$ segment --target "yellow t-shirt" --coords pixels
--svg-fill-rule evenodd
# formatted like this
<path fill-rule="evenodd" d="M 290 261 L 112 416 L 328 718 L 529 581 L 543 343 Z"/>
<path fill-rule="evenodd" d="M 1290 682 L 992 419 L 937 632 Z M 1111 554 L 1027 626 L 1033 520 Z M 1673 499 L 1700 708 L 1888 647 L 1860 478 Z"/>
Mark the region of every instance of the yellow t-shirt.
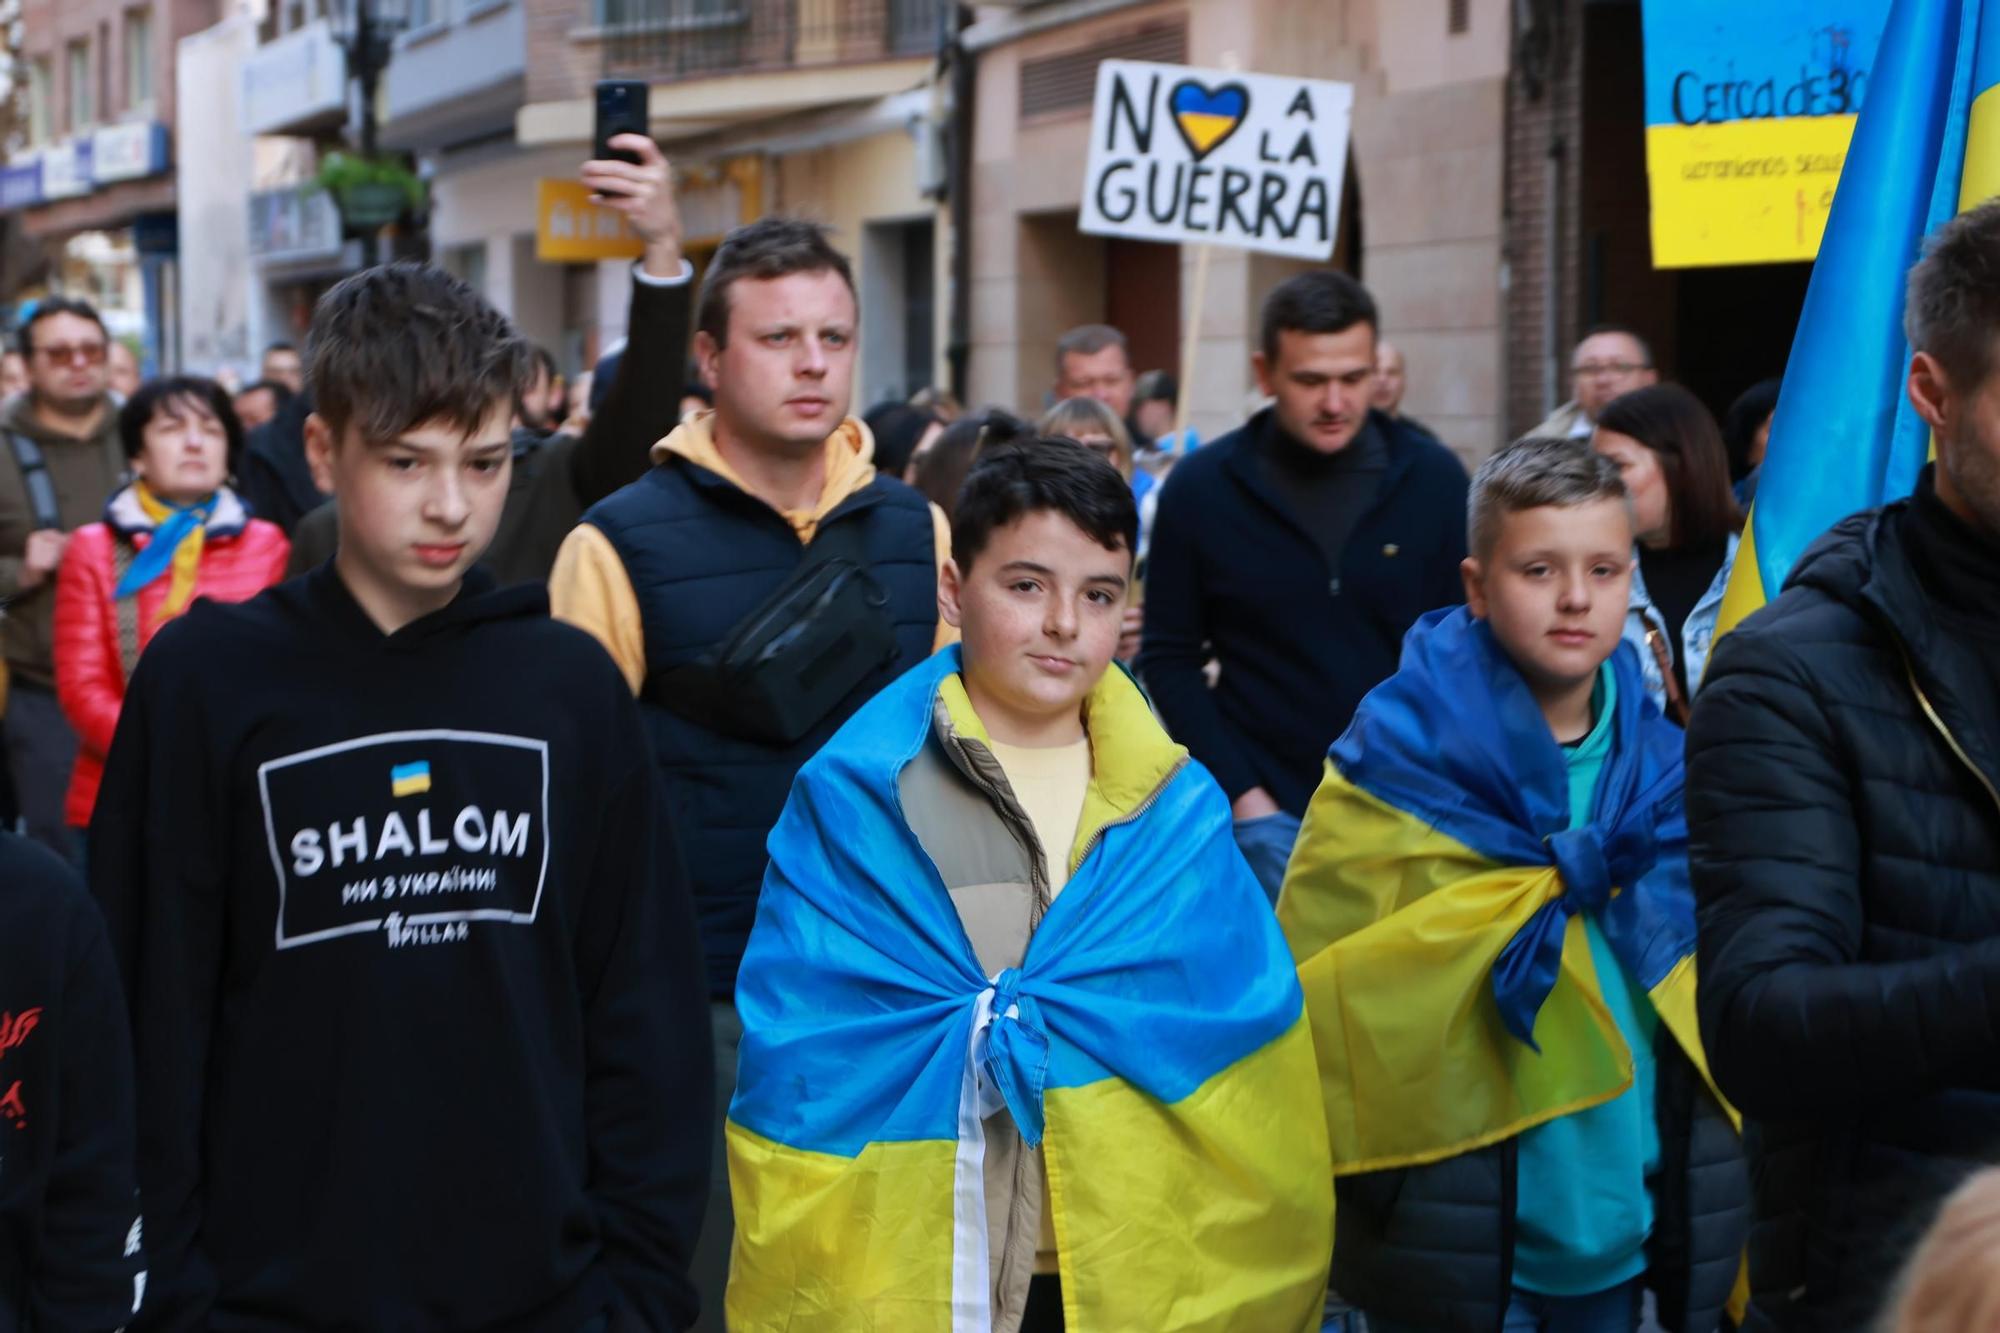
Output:
<path fill-rule="evenodd" d="M 1042 849 L 1052 898 L 1069 880 L 1069 860 L 1092 774 L 1092 756 L 1087 736 L 1067 745 L 1042 748 L 1026 748 L 993 741 L 989 747 L 1006 774 L 1010 786 L 1033 825 Z"/>
<path fill-rule="evenodd" d="M 1092 774 L 1092 756 L 1087 736 L 1069 745 L 1043 748 L 1025 748 L 992 741 L 989 747 L 1006 774 L 1010 786 L 1033 826 L 1043 852 L 1051 899 L 1065 886 L 1070 875 L 1070 857 Z M 1044 1162 L 1040 1237 L 1035 1271 L 1044 1274 L 1058 1272 L 1057 1247 Z"/>

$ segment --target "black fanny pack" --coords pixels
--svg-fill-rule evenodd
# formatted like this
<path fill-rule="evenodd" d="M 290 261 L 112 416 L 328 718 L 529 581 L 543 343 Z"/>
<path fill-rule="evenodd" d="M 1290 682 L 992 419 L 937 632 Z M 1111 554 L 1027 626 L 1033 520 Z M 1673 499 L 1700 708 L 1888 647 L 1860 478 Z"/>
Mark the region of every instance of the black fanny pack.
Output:
<path fill-rule="evenodd" d="M 712 731 L 771 745 L 790 746 L 809 734 L 863 681 L 896 658 L 897 646 L 887 610 L 888 596 L 866 566 L 862 553 L 863 523 L 851 517 L 822 529 L 807 547 L 802 562 L 781 585 L 710 650 L 691 662 L 652 673 L 647 690 L 648 700 Z"/>

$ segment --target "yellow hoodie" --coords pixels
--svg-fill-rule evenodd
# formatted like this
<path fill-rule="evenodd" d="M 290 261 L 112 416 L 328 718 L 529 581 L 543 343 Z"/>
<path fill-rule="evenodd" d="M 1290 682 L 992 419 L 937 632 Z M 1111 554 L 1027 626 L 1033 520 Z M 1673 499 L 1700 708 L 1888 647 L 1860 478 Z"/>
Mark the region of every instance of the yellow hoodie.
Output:
<path fill-rule="evenodd" d="M 599 529 L 585 522 L 570 532 L 559 551 L 548 585 L 552 615 L 591 633 L 605 646 L 636 696 L 641 692 L 647 673 L 642 617 L 635 592 L 616 549 Z M 809 544 L 825 516 L 876 478 L 872 436 L 864 423 L 850 416 L 827 440 L 825 474 L 820 497 L 811 509 L 778 512 L 792 525 L 802 544 Z M 655 465 L 677 455 L 716 474 L 750 494 L 749 488 L 721 455 L 712 436 L 712 411 L 693 415 L 651 449 Z M 950 527 L 942 510 L 932 504 L 937 564 L 940 570 L 950 551 Z M 958 632 L 940 620 L 935 642 L 938 647 L 956 640 Z"/>

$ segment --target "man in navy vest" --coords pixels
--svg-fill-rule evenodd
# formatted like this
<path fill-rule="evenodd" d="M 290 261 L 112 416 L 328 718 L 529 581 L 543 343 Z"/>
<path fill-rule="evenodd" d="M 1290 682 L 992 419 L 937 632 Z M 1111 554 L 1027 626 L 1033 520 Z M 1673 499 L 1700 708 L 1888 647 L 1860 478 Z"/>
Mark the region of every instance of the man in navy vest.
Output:
<path fill-rule="evenodd" d="M 917 492 L 875 471 L 867 427 L 849 415 L 859 308 L 849 264 L 816 224 L 770 217 L 732 231 L 711 260 L 698 298 L 695 354 L 715 401 L 653 447 L 654 469 L 590 509 L 559 552 L 549 585 L 553 613 L 589 631 L 606 646 L 640 700 L 692 878 L 707 962 L 718 1058 L 717 1171 L 694 1271 L 704 1299 L 703 1328 L 719 1329 L 732 1229 L 719 1132 L 733 1087 L 741 1028 L 731 1000 L 765 867 L 765 842 L 803 762 L 872 694 L 952 637 L 939 621 L 936 573 L 949 552 L 949 524 Z M 833 542 L 871 575 L 895 647 L 802 735 L 782 742 L 724 718 L 727 709 L 691 705 L 689 681 L 738 627 L 795 584 L 814 543 Z M 682 366 L 628 366 L 620 372 L 681 376 Z"/>
<path fill-rule="evenodd" d="M 1253 369 L 1271 404 L 1242 427 L 1181 460 L 1163 485 L 1152 535 L 1147 576 L 1144 640 L 1137 667 L 1171 733 L 1212 771 L 1233 803 L 1239 844 L 1274 900 L 1307 803 L 1321 780 L 1327 748 L 1342 734 L 1362 696 L 1397 670 L 1402 637 L 1421 614 L 1464 600 L 1458 566 L 1466 554 L 1467 473 L 1454 455 L 1428 433 L 1372 409 L 1379 319 L 1372 297 L 1343 273 L 1324 269 L 1288 278 L 1266 297 Z M 1211 660 L 1221 665 L 1213 688 L 1205 671 Z"/>

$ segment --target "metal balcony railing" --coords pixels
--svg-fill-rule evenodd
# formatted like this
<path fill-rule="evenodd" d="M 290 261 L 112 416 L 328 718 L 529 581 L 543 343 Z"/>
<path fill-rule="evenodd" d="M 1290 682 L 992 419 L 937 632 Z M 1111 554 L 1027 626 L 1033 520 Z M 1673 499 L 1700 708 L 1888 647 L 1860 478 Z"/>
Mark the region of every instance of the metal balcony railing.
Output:
<path fill-rule="evenodd" d="M 709 75 L 857 63 L 928 54 L 937 50 L 942 12 L 955 0 L 596 0 L 603 35 L 602 64 L 604 77 L 643 79 L 656 82 Z"/>

